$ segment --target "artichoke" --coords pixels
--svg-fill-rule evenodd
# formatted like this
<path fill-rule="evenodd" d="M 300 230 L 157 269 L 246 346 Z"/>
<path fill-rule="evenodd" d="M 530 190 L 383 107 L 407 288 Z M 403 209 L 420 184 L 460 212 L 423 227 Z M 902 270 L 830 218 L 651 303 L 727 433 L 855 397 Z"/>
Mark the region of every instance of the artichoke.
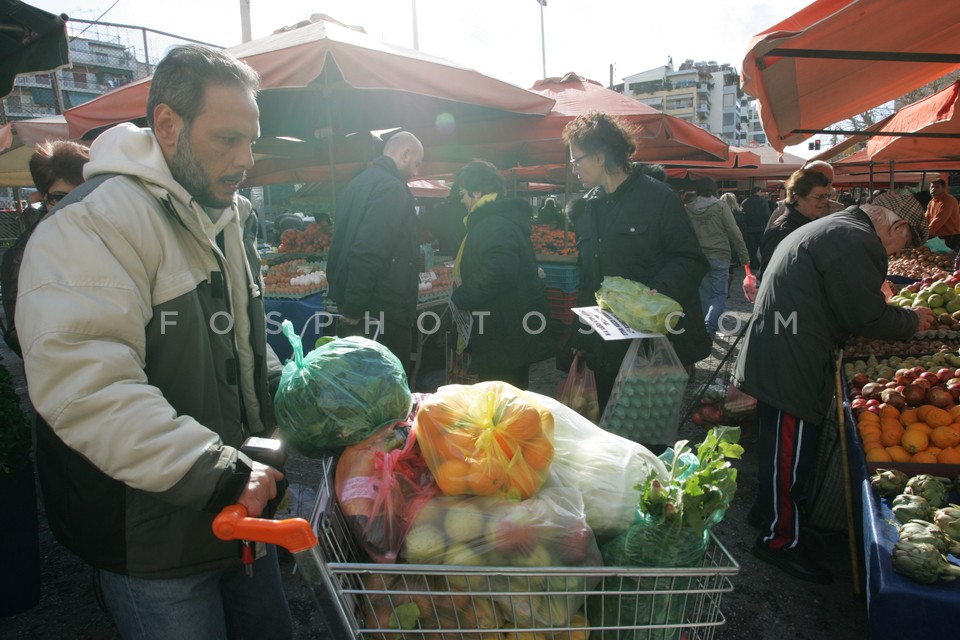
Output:
<path fill-rule="evenodd" d="M 928 474 L 920 474 L 910 478 L 907 483 L 904 492 L 906 494 L 924 497 L 934 509 L 943 507 L 947 504 L 948 496 L 948 490 L 947 485 L 950 481 L 945 478 L 941 478 Z"/>
<path fill-rule="evenodd" d="M 951 504 L 936 511 L 934 519 L 935 524 L 948 536 L 955 540 L 960 540 L 960 506 Z"/>
<path fill-rule="evenodd" d="M 904 542 L 933 544 L 941 554 L 956 554 L 960 549 L 960 544 L 951 539 L 939 528 L 933 523 L 921 520 L 911 520 L 899 526 L 899 540 Z"/>
<path fill-rule="evenodd" d="M 935 583 L 938 579 L 953 580 L 960 574 L 960 568 L 948 562 L 932 543 L 917 543 L 901 540 L 896 543 L 892 552 L 892 563 L 895 571 L 920 583 L 929 584 Z"/>
<path fill-rule="evenodd" d="M 877 469 L 873 476 L 871 476 L 870 481 L 872 487 L 881 497 L 895 497 L 903 492 L 909 478 L 909 476 L 901 471 L 894 469 Z"/>
<path fill-rule="evenodd" d="M 893 500 L 892 512 L 897 521 L 901 523 L 905 523 L 911 520 L 931 521 L 934 514 L 934 510 L 926 499 L 918 495 L 901 494 Z"/>

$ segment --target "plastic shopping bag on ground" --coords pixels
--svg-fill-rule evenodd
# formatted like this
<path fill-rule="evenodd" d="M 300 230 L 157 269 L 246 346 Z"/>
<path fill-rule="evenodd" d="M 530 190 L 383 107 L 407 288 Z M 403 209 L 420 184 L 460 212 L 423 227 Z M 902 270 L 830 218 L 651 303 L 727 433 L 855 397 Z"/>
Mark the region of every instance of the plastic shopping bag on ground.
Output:
<path fill-rule="evenodd" d="M 592 422 L 596 423 L 600 419 L 600 414 L 594 373 L 577 354 L 573 359 L 568 375 L 558 388 L 557 400 L 572 409 Z"/>

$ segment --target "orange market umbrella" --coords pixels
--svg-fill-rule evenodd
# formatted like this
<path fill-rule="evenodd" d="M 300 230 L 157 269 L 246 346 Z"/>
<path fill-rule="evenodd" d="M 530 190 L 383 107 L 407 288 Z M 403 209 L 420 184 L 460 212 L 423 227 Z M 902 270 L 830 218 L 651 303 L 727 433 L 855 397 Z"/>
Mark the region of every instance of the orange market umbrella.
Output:
<path fill-rule="evenodd" d="M 537 82 L 531 89 L 542 96 L 557 101 L 552 110 L 543 118 L 519 120 L 503 118 L 492 121 L 472 123 L 451 132 L 434 132 L 429 139 L 429 155 L 435 159 L 454 162 L 466 162 L 475 157 L 486 158 L 501 168 L 567 163 L 568 155 L 562 136 L 564 126 L 578 116 L 594 110 L 623 117 L 638 129 L 637 148 L 632 160 L 650 162 L 692 160 L 725 161 L 728 156 L 728 144 L 703 129 L 680 119 L 665 114 L 649 106 L 570 72 L 561 78 L 549 78 Z"/>
<path fill-rule="evenodd" d="M 903 0 L 816 0 L 802 10 L 754 37 L 742 65 L 743 91 L 759 99 L 763 128 L 771 145 L 781 151 L 787 146 L 800 143 L 814 133 L 901 96 L 942 76 L 960 66 L 956 43 L 960 40 L 960 2 L 941 2 L 928 6 Z"/>
<path fill-rule="evenodd" d="M 938 93 L 918 101 L 901 109 L 890 118 L 880 130 L 888 135 L 871 137 L 867 143 L 867 154 L 872 161 L 879 161 L 917 159 L 921 160 L 940 159 L 960 160 L 960 110 L 957 103 L 960 98 L 960 80 Z M 903 134 L 893 136 L 889 133 Z"/>

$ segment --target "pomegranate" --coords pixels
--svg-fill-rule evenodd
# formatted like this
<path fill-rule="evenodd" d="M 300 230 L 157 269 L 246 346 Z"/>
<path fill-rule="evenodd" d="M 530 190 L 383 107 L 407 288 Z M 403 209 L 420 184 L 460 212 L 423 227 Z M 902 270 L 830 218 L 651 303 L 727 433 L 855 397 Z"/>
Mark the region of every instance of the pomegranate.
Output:
<path fill-rule="evenodd" d="M 921 385 L 915 383 L 913 384 L 909 384 L 904 386 L 903 394 L 902 394 L 907 404 L 914 406 L 919 406 L 924 402 L 927 390 Z"/>
<path fill-rule="evenodd" d="M 881 384 L 874 382 L 870 382 L 863 386 L 861 393 L 862 396 L 868 400 L 878 399 L 883 389 Z"/>
<path fill-rule="evenodd" d="M 906 404 L 905 398 L 899 393 L 896 390 L 887 388 L 881 393 L 881 397 L 884 403 L 897 409 L 902 410 Z"/>
<path fill-rule="evenodd" d="M 931 404 L 940 408 L 945 408 L 954 404 L 954 396 L 948 391 L 941 387 L 934 387 L 929 392 L 928 399 Z"/>
<path fill-rule="evenodd" d="M 852 376 L 850 382 L 854 385 L 861 388 L 872 380 L 863 372 L 858 372 Z"/>
<path fill-rule="evenodd" d="M 930 383 L 931 387 L 938 385 L 941 381 L 937 374 L 930 372 L 926 371 L 917 376 L 921 379 L 927 380 Z"/>
<path fill-rule="evenodd" d="M 917 377 L 916 373 L 909 369 L 899 369 L 895 375 L 895 379 L 902 384 L 909 384 L 915 381 Z"/>
<path fill-rule="evenodd" d="M 951 394 L 956 402 L 960 402 L 960 381 L 956 382 L 948 383 L 946 388 Z"/>
<path fill-rule="evenodd" d="M 952 370 L 945 368 L 940 368 L 936 373 L 937 376 L 940 382 L 945 383 L 954 377 Z"/>

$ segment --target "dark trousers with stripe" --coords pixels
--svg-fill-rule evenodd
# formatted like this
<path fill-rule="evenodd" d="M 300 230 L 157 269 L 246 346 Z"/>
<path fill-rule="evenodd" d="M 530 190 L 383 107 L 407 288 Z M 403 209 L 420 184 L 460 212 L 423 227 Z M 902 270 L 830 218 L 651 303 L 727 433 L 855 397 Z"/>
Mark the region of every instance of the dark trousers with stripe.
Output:
<path fill-rule="evenodd" d="M 772 548 L 778 550 L 796 547 L 800 532 L 802 514 L 804 507 L 805 486 L 813 471 L 816 458 L 820 425 L 812 424 L 761 401 L 758 405 L 758 453 L 759 467 L 757 504 L 765 521 L 770 523 L 769 529 L 763 536 L 764 542 Z"/>

